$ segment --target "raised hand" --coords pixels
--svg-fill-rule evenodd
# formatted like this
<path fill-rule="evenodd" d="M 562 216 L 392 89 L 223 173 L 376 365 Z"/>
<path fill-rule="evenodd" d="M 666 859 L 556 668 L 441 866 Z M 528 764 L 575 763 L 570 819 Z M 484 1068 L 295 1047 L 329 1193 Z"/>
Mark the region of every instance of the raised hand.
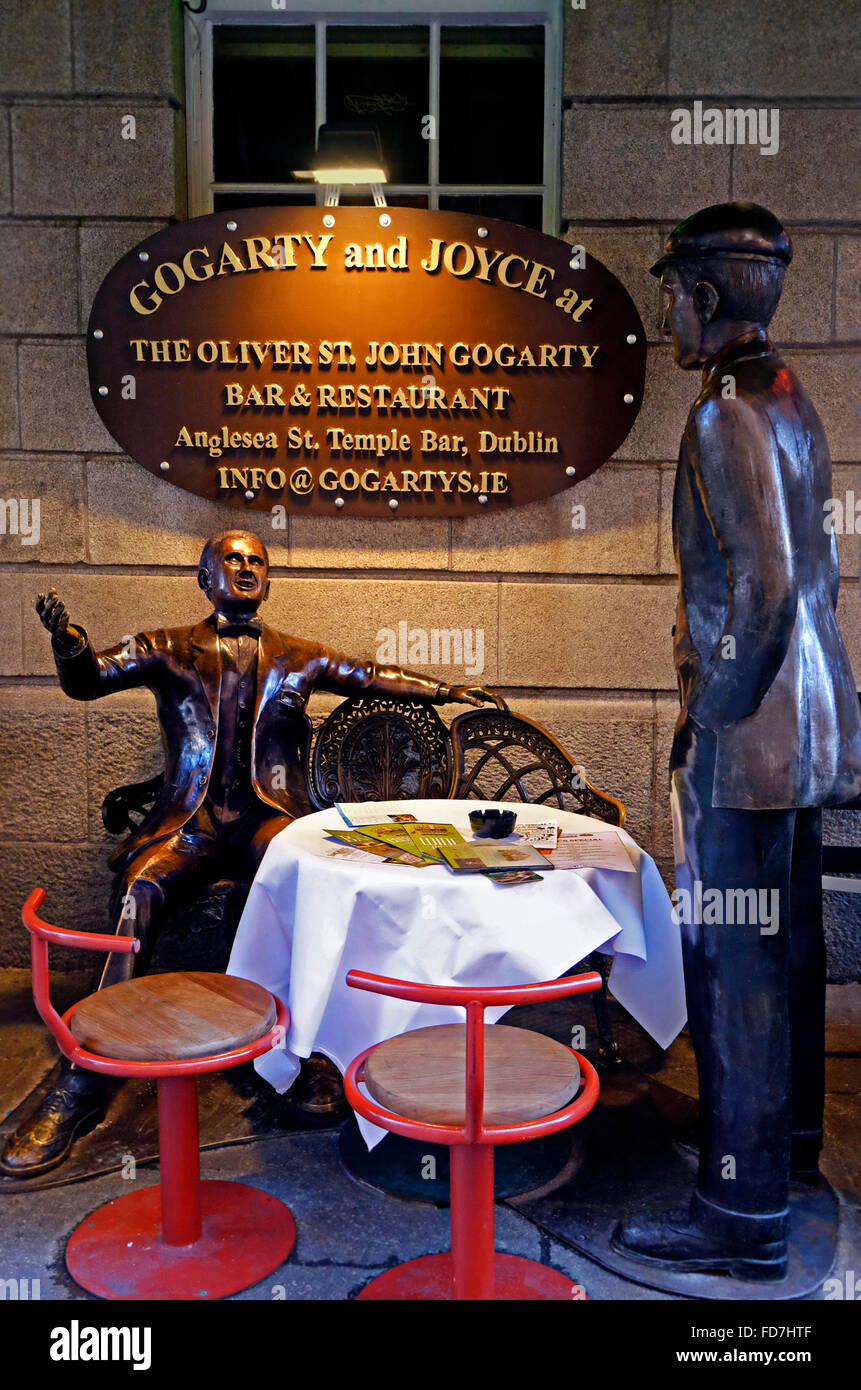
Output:
<path fill-rule="evenodd" d="M 36 610 L 44 627 L 50 632 L 55 643 L 61 649 L 72 650 L 79 645 L 83 635 L 80 630 L 70 624 L 68 612 L 55 588 L 51 587 L 47 594 L 38 594 L 36 605 Z"/>
<path fill-rule="evenodd" d="M 483 687 L 474 687 L 454 686 L 448 688 L 448 700 L 452 702 L 480 706 L 485 702 L 498 704 L 498 698 Z"/>

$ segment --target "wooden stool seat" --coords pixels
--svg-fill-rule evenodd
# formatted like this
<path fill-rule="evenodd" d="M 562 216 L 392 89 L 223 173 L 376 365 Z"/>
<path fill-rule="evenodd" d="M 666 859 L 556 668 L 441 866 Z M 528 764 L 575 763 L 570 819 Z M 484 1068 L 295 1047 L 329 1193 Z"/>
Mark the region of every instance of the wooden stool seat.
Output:
<path fill-rule="evenodd" d="M 135 1061 L 166 1061 L 197 1058 L 229 1051 L 260 1039 L 275 1026 L 277 1014 L 276 1002 L 268 991 L 255 983 L 226 975 L 201 972 L 186 972 L 144 976 L 100 990 L 83 1000 L 69 1019 L 69 1028 L 80 1045 L 97 1055 Z"/>
<path fill-rule="evenodd" d="M 461 1126 L 465 1125 L 466 1026 L 457 1024 L 432 1026 L 411 1031 L 377 1045 L 365 1064 L 365 1083 L 374 1100 L 398 1115 L 431 1123 Z M 484 1027 L 484 1099 L 483 1120 L 485 1124 L 512 1124 L 549 1115 L 567 1105 L 578 1091 L 580 1068 L 574 1053 L 555 1040 L 531 1031 L 498 1024 Z"/>

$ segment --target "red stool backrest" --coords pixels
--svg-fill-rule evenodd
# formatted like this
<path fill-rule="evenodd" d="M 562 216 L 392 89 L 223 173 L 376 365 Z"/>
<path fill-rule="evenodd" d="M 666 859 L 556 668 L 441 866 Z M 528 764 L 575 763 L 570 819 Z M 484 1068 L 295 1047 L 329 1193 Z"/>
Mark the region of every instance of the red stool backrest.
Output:
<path fill-rule="evenodd" d="M 175 1077 L 219 1070 L 251 1060 L 274 1047 L 283 1046 L 290 1019 L 286 1008 L 275 996 L 276 1024 L 271 1030 L 254 1041 L 203 1056 L 157 1061 L 122 1060 L 93 1053 L 82 1047 L 66 1024 L 72 1009 L 61 1017 L 50 1000 L 49 985 L 48 942 L 107 953 L 136 953 L 141 945 L 137 938 L 75 931 L 54 926 L 43 921 L 36 913 L 47 895 L 38 887 L 28 895 L 22 910 L 22 919 L 31 935 L 31 952 L 34 1002 L 40 1015 L 66 1057 L 86 1069 L 117 1076 Z"/>
<path fill-rule="evenodd" d="M 51 1002 L 49 988 L 48 943 L 101 952 L 136 953 L 141 945 L 137 938 L 73 931 L 48 924 L 38 917 L 37 910 L 46 898 L 45 890 L 36 887 L 28 896 L 22 910 L 22 919 L 31 936 L 32 987 L 34 1000 L 39 1014 L 67 1057 L 81 1050 L 68 1027 Z"/>

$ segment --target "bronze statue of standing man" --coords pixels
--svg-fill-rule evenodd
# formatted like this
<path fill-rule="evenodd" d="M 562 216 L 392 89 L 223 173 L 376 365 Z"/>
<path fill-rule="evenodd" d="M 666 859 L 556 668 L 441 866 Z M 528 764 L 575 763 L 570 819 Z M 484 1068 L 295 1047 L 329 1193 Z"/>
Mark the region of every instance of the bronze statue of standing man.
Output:
<path fill-rule="evenodd" d="M 614 1247 L 636 1261 L 671 1269 L 769 1281 L 786 1277 L 789 1175 L 815 1182 L 823 1139 L 825 979 L 821 886 L 821 806 L 846 802 L 861 791 L 861 716 L 853 677 L 835 617 L 839 575 L 834 533 L 826 524 L 832 487 L 830 459 L 822 425 L 804 389 L 774 348 L 767 333 L 792 255 L 790 239 L 776 218 L 758 205 L 739 203 L 706 207 L 675 229 L 653 271 L 670 297 L 667 314 L 677 366 L 704 374 L 682 440 L 674 495 L 673 535 L 680 585 L 674 652 L 681 704 L 670 763 L 677 884 L 690 1028 L 698 1068 L 701 1138 L 698 1178 L 688 1210 L 619 1225 Z"/>

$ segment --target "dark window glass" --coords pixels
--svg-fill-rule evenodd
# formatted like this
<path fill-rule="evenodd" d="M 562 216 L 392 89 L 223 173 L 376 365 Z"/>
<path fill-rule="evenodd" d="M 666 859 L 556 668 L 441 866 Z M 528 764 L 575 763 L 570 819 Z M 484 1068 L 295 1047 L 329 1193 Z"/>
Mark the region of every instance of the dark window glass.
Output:
<path fill-rule="evenodd" d="M 542 198 L 538 195 L 491 195 L 439 196 L 439 209 L 473 214 L 504 220 L 537 230 L 542 230 Z"/>
<path fill-rule="evenodd" d="M 424 27 L 337 27 L 327 27 L 327 121 L 335 123 L 375 124 L 380 134 L 384 165 L 391 183 L 424 184 L 428 179 L 428 140 L 422 137 L 423 120 L 429 105 L 429 30 Z"/>
<path fill-rule="evenodd" d="M 275 25 L 253 27 L 222 25 L 214 27 L 213 78 L 214 108 L 214 173 L 217 182 L 290 182 L 293 169 L 307 169 L 315 149 L 315 63 L 314 30 L 311 26 Z"/>
<path fill-rule="evenodd" d="M 214 194 L 214 211 L 228 211 L 250 207 L 277 206 L 314 206 L 314 194 L 310 192 L 297 194 L 253 192 L 247 194 L 231 192 Z"/>
<path fill-rule="evenodd" d="M 383 190 L 387 205 L 391 207 L 403 207 L 428 208 L 429 200 L 427 194 L 393 194 L 385 186 Z M 340 190 L 340 206 L 366 206 L 372 204 L 373 200 L 371 191 L 368 187 L 352 191 L 345 187 Z"/>
<path fill-rule="evenodd" d="M 544 47 L 544 29 L 538 26 L 506 26 L 478 27 L 444 26 L 441 31 L 440 84 L 440 181 L 444 183 L 486 184 L 543 183 Z"/>

